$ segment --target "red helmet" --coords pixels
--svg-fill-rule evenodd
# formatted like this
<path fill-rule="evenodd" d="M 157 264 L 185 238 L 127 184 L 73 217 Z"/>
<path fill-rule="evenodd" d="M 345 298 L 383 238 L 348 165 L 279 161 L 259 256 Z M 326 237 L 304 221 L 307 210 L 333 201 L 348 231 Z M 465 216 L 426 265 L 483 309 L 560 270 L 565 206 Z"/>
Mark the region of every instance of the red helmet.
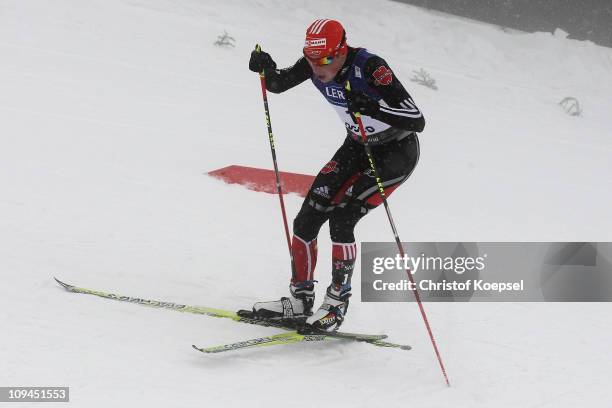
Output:
<path fill-rule="evenodd" d="M 303 50 L 306 57 L 310 59 L 319 59 L 324 57 L 340 55 L 347 52 L 346 36 L 345 31 L 341 23 L 335 20 L 325 19 L 318 19 L 309 26 L 306 32 L 305 44 Z"/>

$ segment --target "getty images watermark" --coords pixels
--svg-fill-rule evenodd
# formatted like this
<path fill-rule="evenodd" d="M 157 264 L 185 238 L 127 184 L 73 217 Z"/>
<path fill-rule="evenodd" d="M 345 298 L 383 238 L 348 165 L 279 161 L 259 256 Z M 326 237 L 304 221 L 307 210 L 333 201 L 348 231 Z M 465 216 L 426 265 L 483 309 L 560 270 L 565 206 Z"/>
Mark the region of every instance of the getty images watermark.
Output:
<path fill-rule="evenodd" d="M 403 243 L 406 256 L 400 256 L 395 242 L 363 242 L 361 248 L 362 302 L 377 302 L 414 301 L 412 290 L 417 288 L 425 301 L 612 301 L 612 243 L 607 242 L 593 243 L 520 243 L 516 242 L 478 243 L 473 242 L 455 243 Z M 407 270 L 412 274 L 414 284 L 408 279 Z"/>
<path fill-rule="evenodd" d="M 388 270 L 410 271 L 413 275 L 420 271 L 432 272 L 439 271 L 451 271 L 458 275 L 473 271 L 483 271 L 486 267 L 486 261 L 487 253 L 479 257 L 457 257 L 427 256 L 423 253 L 418 257 L 413 257 L 406 254 L 402 256 L 398 254 L 393 258 L 389 257 L 374 257 L 372 272 L 379 275 Z M 418 284 L 406 278 L 396 282 L 386 282 L 382 279 L 378 279 L 373 282 L 373 289 L 378 290 L 412 290 L 416 288 L 423 291 L 436 291 L 457 290 L 464 291 L 472 289 L 482 291 L 497 291 L 501 292 L 510 290 L 519 291 L 524 290 L 524 279 L 514 282 L 487 282 L 483 279 L 473 279 L 461 281 L 454 279 L 449 280 L 445 279 L 435 281 L 431 279 L 421 279 Z"/>

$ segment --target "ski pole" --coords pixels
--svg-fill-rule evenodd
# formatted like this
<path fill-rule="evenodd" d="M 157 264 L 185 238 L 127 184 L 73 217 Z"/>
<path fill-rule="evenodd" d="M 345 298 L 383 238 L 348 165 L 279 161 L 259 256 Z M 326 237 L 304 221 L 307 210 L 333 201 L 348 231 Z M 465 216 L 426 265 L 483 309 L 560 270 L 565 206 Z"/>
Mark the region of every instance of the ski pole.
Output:
<path fill-rule="evenodd" d="M 358 112 L 352 112 L 358 125 L 360 133 L 368 159 L 371 168 L 374 174 L 380 195 L 398 247 L 401 257 L 405 259 L 405 253 L 392 216 L 383 185 L 374 160 L 371 148 L 367 140 L 366 132 L 361 119 L 361 114 Z M 420 295 L 416 287 L 414 279 L 409 269 L 405 269 L 412 286 L 412 290 L 416 300 L 425 325 L 447 386 L 451 386 L 435 339 L 424 308 Z M 349 81 L 347 81 L 346 86 L 347 92 L 351 90 Z"/>
<path fill-rule="evenodd" d="M 291 240 L 287 220 L 281 184 L 280 175 L 278 168 L 275 146 L 271 123 L 268 103 L 264 69 L 259 73 L 262 92 L 267 128 L 273 163 L 276 181 L 276 185 L 279 198 L 282 216 L 289 253 L 290 257 L 293 276 L 295 276 L 295 270 L 291 247 Z M 255 48 L 256 52 L 260 52 L 261 48 L 258 43 Z"/>

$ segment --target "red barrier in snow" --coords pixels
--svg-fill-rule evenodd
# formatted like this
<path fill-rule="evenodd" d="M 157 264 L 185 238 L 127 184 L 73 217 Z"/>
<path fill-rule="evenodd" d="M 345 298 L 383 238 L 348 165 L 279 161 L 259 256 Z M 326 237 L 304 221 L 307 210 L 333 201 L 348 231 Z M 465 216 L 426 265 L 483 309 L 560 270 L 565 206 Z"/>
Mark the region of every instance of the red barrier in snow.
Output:
<path fill-rule="evenodd" d="M 235 165 L 231 165 L 226 167 L 209 172 L 208 175 L 224 181 L 229 184 L 240 184 L 251 190 L 275 194 L 277 193 L 275 177 L 273 170 L 262 169 Z M 286 172 L 280 172 L 281 184 L 283 193 L 296 193 L 304 198 L 314 180 L 314 176 L 302 174 Z"/>

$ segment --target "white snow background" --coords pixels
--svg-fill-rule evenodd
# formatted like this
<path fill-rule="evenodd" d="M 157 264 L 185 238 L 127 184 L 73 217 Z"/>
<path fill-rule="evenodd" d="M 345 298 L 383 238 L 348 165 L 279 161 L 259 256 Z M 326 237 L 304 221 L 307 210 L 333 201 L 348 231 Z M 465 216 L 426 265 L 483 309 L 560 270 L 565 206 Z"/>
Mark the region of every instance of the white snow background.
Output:
<path fill-rule="evenodd" d="M 612 49 L 547 33 L 524 34 L 388 1 L 172 0 L 0 0 L 0 386 L 71 386 L 71 406 L 214 407 L 545 407 L 610 406 L 610 306 L 606 304 L 517 303 L 425 304 L 453 386 L 446 388 L 415 303 L 362 304 L 357 284 L 344 330 L 389 334 L 391 341 L 413 345 L 409 353 L 354 343 L 299 344 L 213 355 L 196 353 L 190 344 L 212 345 L 274 334 L 277 330 L 67 293 L 52 280 L 52 275 L 76 285 L 142 297 L 235 310 L 287 294 L 288 258 L 277 197 L 214 180 L 204 173 L 231 164 L 272 168 L 258 76 L 247 70 L 248 56 L 257 42 L 283 67 L 299 59 L 306 27 L 316 18 L 338 18 L 347 27 L 349 45 L 365 47 L 386 59 L 424 113 L 428 124 L 421 138 L 421 161 L 410 179 L 389 201 L 402 240 L 414 241 L 611 241 Z M 280 170 L 316 174 L 344 139 L 344 126 L 310 83 L 269 98 Z M 384 210 L 378 209 L 361 222 L 356 232 L 360 241 L 393 241 Z M 326 226 L 319 239 L 318 299 L 329 281 L 330 243 Z M 570 117 L 556 104 L 565 96 L 577 97 L 584 111 L 581 117 Z M 408 79 L 422 67 L 437 80 L 438 92 L 421 86 Z M 220 48 L 212 44 L 225 29 L 235 40 L 235 48 Z M 291 194 L 285 200 L 291 222 L 303 199 Z"/>

